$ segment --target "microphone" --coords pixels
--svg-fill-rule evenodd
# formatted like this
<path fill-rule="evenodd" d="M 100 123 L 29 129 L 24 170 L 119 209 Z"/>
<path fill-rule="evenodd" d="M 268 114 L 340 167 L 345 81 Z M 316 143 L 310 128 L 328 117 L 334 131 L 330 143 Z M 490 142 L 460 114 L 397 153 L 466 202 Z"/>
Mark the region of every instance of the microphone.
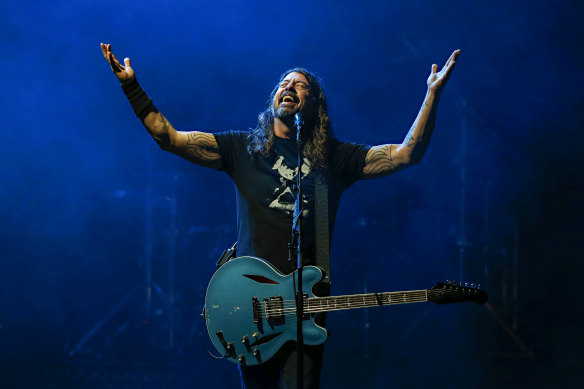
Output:
<path fill-rule="evenodd" d="M 304 122 L 301 111 L 295 114 L 295 122 L 294 122 L 297 132 L 300 132 L 301 129 L 304 124 Z"/>
<path fill-rule="evenodd" d="M 301 111 L 299 112 L 294 115 L 295 120 L 294 122 L 296 130 L 296 135 L 297 141 L 300 141 L 300 136 L 301 130 L 304 124 L 304 122 Z"/>

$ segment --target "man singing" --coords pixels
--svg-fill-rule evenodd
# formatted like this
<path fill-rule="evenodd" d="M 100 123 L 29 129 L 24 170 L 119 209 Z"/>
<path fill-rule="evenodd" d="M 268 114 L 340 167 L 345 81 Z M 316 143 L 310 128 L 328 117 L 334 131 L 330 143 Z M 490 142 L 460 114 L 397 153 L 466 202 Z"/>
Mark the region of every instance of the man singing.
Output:
<path fill-rule="evenodd" d="M 294 270 L 289 260 L 288 244 L 290 239 L 296 192 L 296 175 L 301 174 L 303 185 L 304 232 L 302 246 L 304 265 L 315 265 L 319 242 L 316 238 L 317 188 L 317 176 L 323 177 L 327 188 L 328 222 L 329 237 L 331 236 L 341 193 L 357 180 L 385 176 L 420 161 L 429 143 L 434 127 L 439 96 L 452 72 L 460 50 L 455 50 L 441 70 L 434 63 L 427 81 L 427 92 L 420 111 L 402 143 L 371 146 L 337 141 L 333 136 L 324 93 L 316 76 L 302 68 L 294 68 L 284 73 L 270 95 L 266 109 L 259 114 L 257 127 L 249 132 L 226 132 L 213 134 L 196 131 L 189 132 L 177 131 L 157 109 L 138 83 L 128 57 L 121 64 L 112 53 L 110 44 L 101 44 L 101 48 L 137 116 L 160 147 L 199 165 L 225 171 L 233 180 L 237 190 L 238 256 L 252 256 L 264 259 L 287 275 Z M 284 349 L 273 358 L 257 366 L 240 367 L 243 388 L 296 388 L 297 360 L 294 349 Z M 304 351 L 304 388 L 318 388 L 324 346 L 312 347 L 305 346 Z M 304 122 L 301 135 L 304 160 L 298 173 L 298 147 L 294 117 L 301 112 Z"/>

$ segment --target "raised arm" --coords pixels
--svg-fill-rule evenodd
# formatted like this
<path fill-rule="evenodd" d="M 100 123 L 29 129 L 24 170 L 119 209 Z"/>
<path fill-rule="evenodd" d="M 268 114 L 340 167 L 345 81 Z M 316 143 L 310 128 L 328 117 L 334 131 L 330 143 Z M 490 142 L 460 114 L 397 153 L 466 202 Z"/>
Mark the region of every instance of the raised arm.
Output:
<path fill-rule="evenodd" d="M 363 174 L 363 178 L 374 178 L 384 176 L 419 162 L 422 158 L 428 145 L 434 128 L 437 108 L 440 95 L 451 74 L 460 50 L 456 50 L 452 54 L 440 72 L 437 72 L 437 64 L 432 64 L 431 73 L 427 81 L 428 88 L 421 108 L 409 131 L 401 144 L 387 144 L 371 147 L 367 154 Z"/>
<path fill-rule="evenodd" d="M 162 149 L 171 152 L 199 165 L 212 168 L 221 168 L 221 159 L 218 149 L 217 143 L 213 134 L 196 131 L 190 132 L 177 131 L 170 123 L 154 106 L 137 81 L 135 73 L 130 64 L 130 58 L 124 58 L 124 66 L 119 62 L 111 50 L 111 44 L 100 44 L 104 56 L 110 65 L 112 70 L 122 84 L 122 88 L 126 94 L 136 114 L 140 119 L 145 127 L 153 138 Z"/>

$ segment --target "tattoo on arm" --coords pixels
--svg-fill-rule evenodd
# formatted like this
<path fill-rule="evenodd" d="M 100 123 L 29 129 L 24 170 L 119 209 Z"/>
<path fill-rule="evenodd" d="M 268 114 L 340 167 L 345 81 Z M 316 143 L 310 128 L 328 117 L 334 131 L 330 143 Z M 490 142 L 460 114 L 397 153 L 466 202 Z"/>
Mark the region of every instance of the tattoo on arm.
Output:
<path fill-rule="evenodd" d="M 167 133 L 171 126 L 167 119 L 159 112 L 157 114 L 159 119 L 162 123 L 162 128 L 165 134 L 166 133 Z"/>
<path fill-rule="evenodd" d="M 176 131 L 171 124 L 158 110 L 153 112 L 153 116 L 148 115 L 143 122 L 144 125 L 148 130 L 154 139 L 162 149 L 178 155 L 192 162 L 202 166 L 214 168 L 220 168 L 221 164 L 221 158 L 216 140 L 213 134 L 195 131 L 189 132 Z"/>
<path fill-rule="evenodd" d="M 170 143 L 169 133 L 172 128 L 171 124 L 168 121 L 154 106 L 152 111 L 145 117 L 141 119 L 143 124 L 146 128 L 152 137 L 158 144 L 162 149 L 166 149 L 169 147 Z"/>
<path fill-rule="evenodd" d="M 426 98 L 415 120 L 402 143 L 399 145 L 389 144 L 372 147 L 368 152 L 365 161 L 365 166 L 363 169 L 363 178 L 373 178 L 385 176 L 412 164 L 419 162 L 426 149 L 433 129 L 436 104 L 430 105 Z"/>
<path fill-rule="evenodd" d="M 388 174 L 395 170 L 396 166 L 393 161 L 392 152 L 393 145 L 385 145 L 381 146 L 372 147 L 366 156 L 365 165 L 363 172 L 365 176 L 373 177 Z"/>
<path fill-rule="evenodd" d="M 416 144 L 416 140 L 413 134 L 415 128 L 416 127 L 412 126 L 407 135 L 405 141 L 406 147 L 412 147 Z"/>
<path fill-rule="evenodd" d="M 416 128 L 418 125 L 418 121 L 421 116 L 423 116 L 425 110 L 427 106 L 427 102 L 424 102 L 416 119 L 416 120 L 410 129 L 406 137 L 404 142 L 406 147 L 411 148 L 409 147 L 414 147 L 419 140 L 419 138 L 414 137 L 414 133 Z"/>
<path fill-rule="evenodd" d="M 186 154 L 190 157 L 198 161 L 211 161 L 219 159 L 219 150 L 217 144 L 213 135 L 199 132 L 193 132 L 188 134 L 188 138 L 186 146 Z"/>

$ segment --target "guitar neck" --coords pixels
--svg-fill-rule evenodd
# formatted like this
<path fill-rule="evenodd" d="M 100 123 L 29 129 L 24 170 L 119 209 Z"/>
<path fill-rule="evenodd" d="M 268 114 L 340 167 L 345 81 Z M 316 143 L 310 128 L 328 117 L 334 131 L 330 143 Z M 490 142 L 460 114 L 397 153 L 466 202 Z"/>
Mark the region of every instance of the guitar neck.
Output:
<path fill-rule="evenodd" d="M 305 310 L 308 313 L 326 312 L 377 306 L 393 305 L 423 302 L 428 301 L 428 290 L 414 290 L 412 291 L 389 292 L 379 293 L 373 293 L 350 295 L 341 296 L 319 297 L 308 298 Z"/>

